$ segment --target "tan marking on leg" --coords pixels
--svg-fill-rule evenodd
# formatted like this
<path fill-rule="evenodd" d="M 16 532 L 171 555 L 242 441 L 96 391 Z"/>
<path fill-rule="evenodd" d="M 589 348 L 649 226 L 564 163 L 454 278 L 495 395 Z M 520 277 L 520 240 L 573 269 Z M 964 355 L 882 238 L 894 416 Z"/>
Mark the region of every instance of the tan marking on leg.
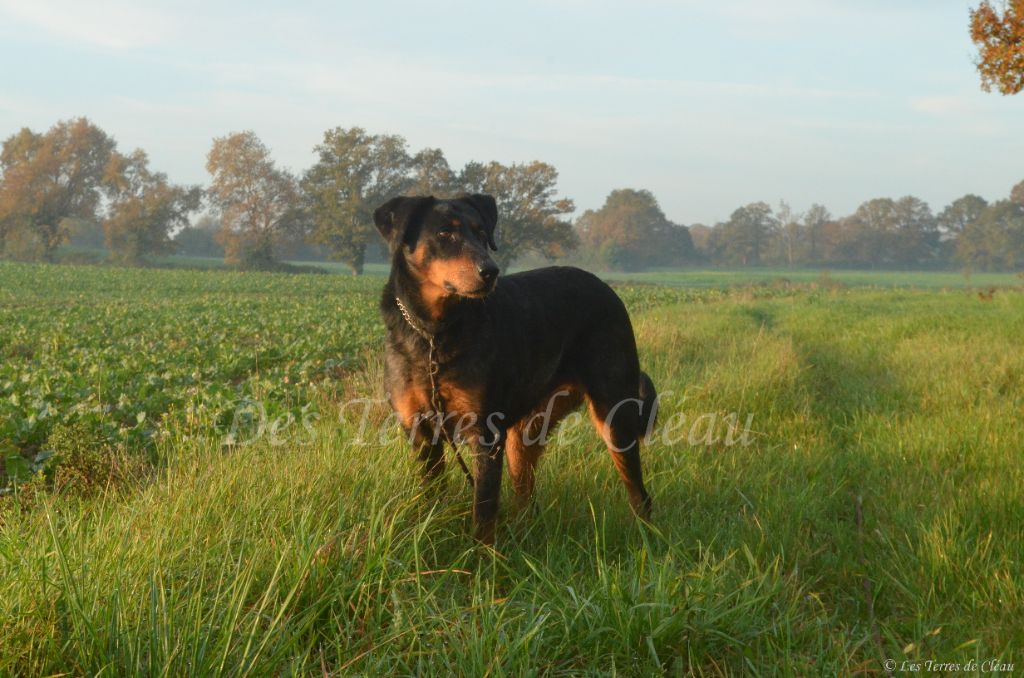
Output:
<path fill-rule="evenodd" d="M 479 388 L 469 388 L 455 384 L 442 378 L 439 388 L 444 401 L 446 413 L 465 414 L 469 413 L 480 414 L 483 407 L 483 390 Z"/>
<path fill-rule="evenodd" d="M 509 472 L 511 478 L 516 499 L 516 507 L 521 510 L 528 506 L 534 492 L 536 467 L 543 449 L 542 445 L 524 445 L 521 428 L 514 428 L 509 431 L 506 443 L 506 450 Z"/>
<path fill-rule="evenodd" d="M 419 461 L 423 464 L 422 468 L 423 480 L 428 484 L 443 473 L 445 465 L 443 453 L 444 449 L 442 442 L 436 438 L 435 430 L 432 422 L 424 419 L 425 412 L 429 411 L 428 396 L 424 390 L 413 386 L 409 386 L 404 390 L 391 396 L 391 403 L 400 421 L 409 433 L 410 443 Z"/>
<path fill-rule="evenodd" d="M 595 427 L 605 443 L 617 471 L 627 491 L 631 507 L 636 515 L 646 521 L 650 521 L 651 502 L 643 483 L 639 452 L 639 440 L 630 441 L 616 440 L 610 425 L 606 422 L 607 410 L 598 406 L 588 397 L 588 410 Z"/>
<path fill-rule="evenodd" d="M 595 428 L 601 438 L 607 445 L 611 445 L 611 431 L 605 421 L 606 411 L 599 412 L 592 400 L 588 396 L 587 401 L 587 407 L 588 413 Z"/>
<path fill-rule="evenodd" d="M 391 395 L 391 403 L 398 416 L 401 423 L 407 427 L 411 427 L 417 423 L 417 417 L 429 409 L 429 396 L 425 391 L 414 386 L 408 386 L 402 391 Z"/>
<path fill-rule="evenodd" d="M 536 468 L 545 446 L 560 420 L 578 407 L 582 401 L 582 393 L 573 385 L 562 385 L 555 389 L 526 417 L 510 429 L 506 445 L 509 468 L 518 507 L 524 508 L 531 499 L 535 488 Z"/>

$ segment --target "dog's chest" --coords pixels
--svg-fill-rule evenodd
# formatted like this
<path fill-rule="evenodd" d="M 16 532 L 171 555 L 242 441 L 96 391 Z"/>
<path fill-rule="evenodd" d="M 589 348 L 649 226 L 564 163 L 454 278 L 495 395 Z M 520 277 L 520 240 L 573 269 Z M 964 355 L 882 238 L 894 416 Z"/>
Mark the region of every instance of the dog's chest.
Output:
<path fill-rule="evenodd" d="M 484 390 L 479 387 L 472 387 L 453 380 L 442 380 L 439 386 L 439 392 L 441 399 L 441 404 L 446 414 L 459 416 L 468 415 L 481 415 L 483 408 L 482 396 Z"/>
<path fill-rule="evenodd" d="M 392 403 L 403 420 L 409 420 L 415 415 L 435 413 L 439 407 L 447 415 L 461 416 L 469 414 L 480 415 L 483 408 L 484 389 L 481 376 L 460 361 L 454 364 L 438 365 L 432 379 L 430 362 L 425 355 L 421 359 L 389 350 L 387 358 L 387 389 L 391 396 Z"/>

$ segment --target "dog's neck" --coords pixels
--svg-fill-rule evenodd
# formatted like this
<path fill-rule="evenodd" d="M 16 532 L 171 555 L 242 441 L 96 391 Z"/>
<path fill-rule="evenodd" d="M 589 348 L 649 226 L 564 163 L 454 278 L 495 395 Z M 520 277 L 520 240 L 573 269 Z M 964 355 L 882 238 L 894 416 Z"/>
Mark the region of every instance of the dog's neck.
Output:
<path fill-rule="evenodd" d="M 436 293 L 425 293 L 423 285 L 418 276 L 401 256 L 396 256 L 393 260 L 389 280 L 385 291 L 396 299 L 396 306 L 411 328 L 419 334 L 435 335 L 442 330 L 450 313 L 460 301 L 458 297 L 440 292 Z"/>

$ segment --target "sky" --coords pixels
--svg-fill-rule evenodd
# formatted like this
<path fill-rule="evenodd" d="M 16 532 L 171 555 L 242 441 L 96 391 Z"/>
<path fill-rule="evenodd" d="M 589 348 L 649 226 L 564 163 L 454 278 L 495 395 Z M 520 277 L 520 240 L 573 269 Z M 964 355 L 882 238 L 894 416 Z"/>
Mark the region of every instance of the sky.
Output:
<path fill-rule="evenodd" d="M 679 224 L 716 223 L 744 203 L 786 200 L 798 211 L 820 202 L 840 216 L 873 197 L 916 195 L 937 210 L 967 192 L 999 200 L 1024 176 L 1024 94 L 1012 97 L 981 92 L 967 29 L 968 0 L 690 0 L 462 2 L 332 2 L 52 0 L 0 0 L 0 138 L 27 126 L 41 132 L 60 119 L 85 115 L 115 137 L 121 149 L 145 148 L 154 167 L 181 183 L 206 183 L 205 157 L 213 138 L 236 130 L 254 129 L 280 164 L 300 173 L 314 161 L 313 149 L 328 128 L 360 126 L 371 132 L 402 134 L 413 150 L 439 146 L 455 168 L 468 161 L 549 162 L 559 170 L 560 193 L 575 200 L 578 210 L 599 207 L 613 188 L 644 188 L 654 193 L 668 217 Z"/>

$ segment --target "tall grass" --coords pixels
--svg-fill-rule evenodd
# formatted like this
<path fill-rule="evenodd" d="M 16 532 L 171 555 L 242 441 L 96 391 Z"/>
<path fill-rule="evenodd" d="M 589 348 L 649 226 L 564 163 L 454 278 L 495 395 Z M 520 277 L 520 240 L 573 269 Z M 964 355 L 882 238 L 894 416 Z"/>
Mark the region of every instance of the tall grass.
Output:
<path fill-rule="evenodd" d="M 266 440 L 226 449 L 219 438 L 162 440 L 160 471 L 145 484 L 113 487 L 93 499 L 50 495 L 29 511 L 5 513 L 0 526 L 0 675 L 377 675 L 738 674 L 830 675 L 881 671 L 884 659 L 1020 661 L 1024 638 L 1024 490 L 1024 409 L 1024 295 L 1001 291 L 988 303 L 965 291 L 818 290 L 767 299 L 739 293 L 703 303 L 658 306 L 634 316 L 644 364 L 663 394 L 661 425 L 675 418 L 685 432 L 703 413 L 753 415 L 749 445 L 702 440 L 666 443 L 660 428 L 645 449 L 645 467 L 655 503 L 652 527 L 634 521 L 611 463 L 593 433 L 551 447 L 541 464 L 536 507 L 517 513 L 506 500 L 496 553 L 474 547 L 469 537 L 469 491 L 454 471 L 438 493 L 423 494 L 404 444 L 358 444 L 356 421 L 325 415 L 311 439 L 278 445 Z M 380 367 L 372 359 L 366 371 L 353 375 L 350 393 L 374 393 Z M 376 404 L 372 421 L 386 422 L 386 409 Z"/>

